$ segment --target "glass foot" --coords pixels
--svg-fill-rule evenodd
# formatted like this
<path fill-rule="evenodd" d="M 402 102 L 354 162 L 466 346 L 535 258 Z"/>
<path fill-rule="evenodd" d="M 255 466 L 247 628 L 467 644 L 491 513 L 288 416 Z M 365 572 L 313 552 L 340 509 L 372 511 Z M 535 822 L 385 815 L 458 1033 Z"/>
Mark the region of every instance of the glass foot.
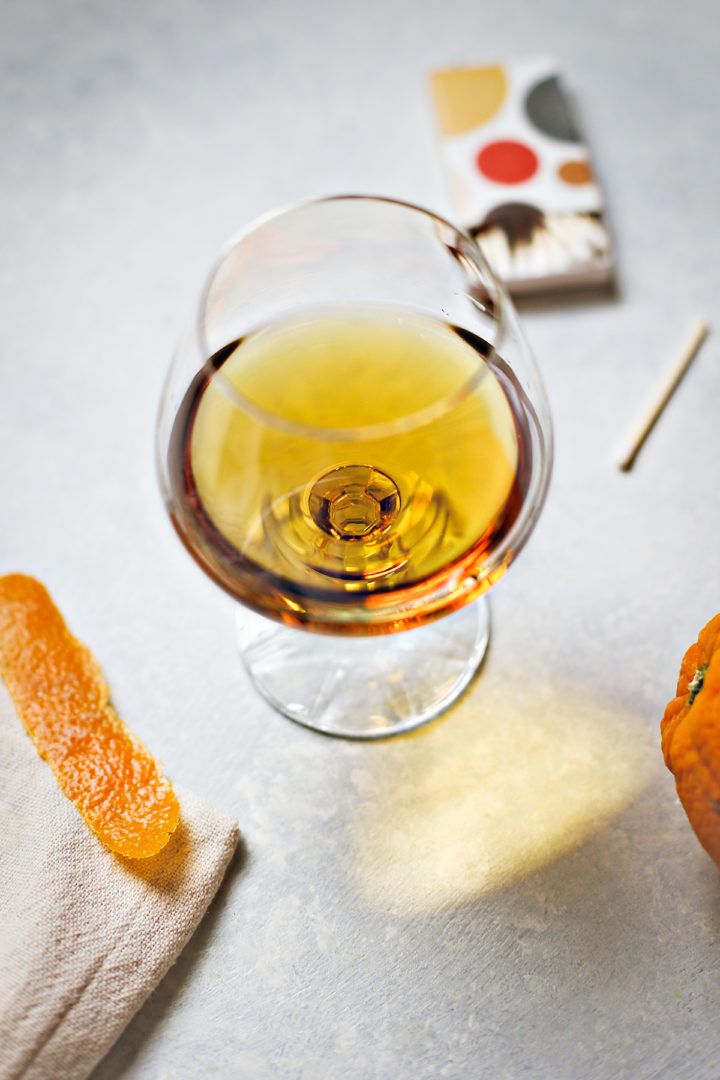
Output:
<path fill-rule="evenodd" d="M 326 636 L 293 629 L 270 621 L 246 609 L 238 608 L 236 630 L 241 656 L 255 687 L 276 709 L 294 721 L 325 734 L 356 739 L 383 738 L 406 732 L 426 723 L 448 708 L 470 683 L 484 656 L 489 638 L 489 612 L 487 598 L 482 598 L 446 617 L 419 628 L 388 635 L 358 638 Z"/>

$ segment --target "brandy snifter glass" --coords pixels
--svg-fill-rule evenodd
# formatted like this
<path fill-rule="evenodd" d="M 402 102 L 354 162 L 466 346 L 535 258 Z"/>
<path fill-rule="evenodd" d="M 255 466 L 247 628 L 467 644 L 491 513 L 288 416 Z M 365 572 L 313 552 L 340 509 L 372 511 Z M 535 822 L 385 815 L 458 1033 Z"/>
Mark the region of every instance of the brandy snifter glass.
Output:
<path fill-rule="evenodd" d="M 237 635 L 242 659 L 255 686 L 278 710 L 306 726 L 332 734 L 369 739 L 407 731 L 437 716 L 466 688 L 483 658 L 489 635 L 486 591 L 499 580 L 525 543 L 541 511 L 551 469 L 552 429 L 545 393 L 512 304 L 471 239 L 447 221 L 419 207 L 382 197 L 340 196 L 307 201 L 264 217 L 236 234 L 213 268 L 166 379 L 157 428 L 159 478 L 169 515 L 184 545 L 209 576 L 238 601 Z"/>

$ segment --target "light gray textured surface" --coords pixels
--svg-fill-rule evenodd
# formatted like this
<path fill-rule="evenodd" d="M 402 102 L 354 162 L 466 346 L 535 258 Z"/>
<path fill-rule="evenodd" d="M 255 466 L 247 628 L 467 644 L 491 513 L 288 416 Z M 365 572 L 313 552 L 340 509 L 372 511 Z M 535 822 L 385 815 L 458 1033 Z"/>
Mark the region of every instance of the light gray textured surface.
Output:
<path fill-rule="evenodd" d="M 0 283 L 0 569 L 32 572 L 47 582 L 75 632 L 91 643 L 107 674 L 118 710 L 164 760 L 169 775 L 237 815 L 247 847 L 190 946 L 93 1076 L 95 1080 L 183 1080 L 200 1076 L 366 1080 L 477 1077 L 546 1080 L 713 1077 L 720 1069 L 720 874 L 694 839 L 660 759 L 658 724 L 686 644 L 720 605 L 720 500 L 716 497 L 720 402 L 717 335 L 710 338 L 630 475 L 614 468 L 622 440 L 696 312 L 720 320 L 717 241 L 720 200 L 718 13 L 714 0 L 573 4 L 570 0 L 322 3 L 5 1 L 1 8 Z M 356 745 L 326 740 L 277 717 L 252 695 L 233 650 L 232 605 L 193 567 L 164 518 L 153 471 L 152 428 L 165 367 L 206 269 L 226 236 L 257 213 L 302 196 L 346 190 L 391 194 L 451 212 L 434 141 L 426 78 L 431 68 L 538 52 L 555 54 L 575 92 L 608 198 L 620 261 L 619 297 L 525 305 L 525 326 L 544 373 L 557 425 L 556 469 L 546 512 L 526 551 L 493 597 L 494 637 L 484 673 L 458 707 L 422 735 L 389 744 Z"/>

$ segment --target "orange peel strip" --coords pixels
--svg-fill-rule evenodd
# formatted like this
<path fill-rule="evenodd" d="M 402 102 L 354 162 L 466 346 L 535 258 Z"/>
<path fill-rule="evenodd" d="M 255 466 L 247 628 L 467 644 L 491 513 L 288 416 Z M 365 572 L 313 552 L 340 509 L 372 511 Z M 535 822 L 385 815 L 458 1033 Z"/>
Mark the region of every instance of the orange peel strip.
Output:
<path fill-rule="evenodd" d="M 35 579 L 18 573 L 0 577 L 0 670 L 22 722 L 40 754 L 50 765 L 63 792 L 75 805 L 91 828 L 109 849 L 130 858 L 144 858 L 154 855 L 166 845 L 179 820 L 179 805 L 168 780 L 164 777 L 161 765 L 117 715 L 109 703 L 109 692 L 100 667 L 89 649 L 71 634 L 45 587 Z"/>

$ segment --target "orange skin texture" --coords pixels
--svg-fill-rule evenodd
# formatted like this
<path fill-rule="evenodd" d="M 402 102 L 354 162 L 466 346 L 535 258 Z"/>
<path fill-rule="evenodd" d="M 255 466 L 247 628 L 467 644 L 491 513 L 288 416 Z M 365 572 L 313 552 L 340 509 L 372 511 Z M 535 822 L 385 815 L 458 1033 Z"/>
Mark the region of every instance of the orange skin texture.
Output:
<path fill-rule="evenodd" d="M 720 866 L 720 614 L 714 617 L 702 630 L 696 643 L 687 650 L 682 662 L 675 698 L 668 704 L 661 725 L 662 749 L 666 765 L 674 773 L 678 795 L 690 822 L 700 842 L 716 863 Z"/>
<path fill-rule="evenodd" d="M 63 792 L 72 801 L 100 840 L 111 850 L 130 858 L 145 858 L 159 852 L 168 841 L 179 820 L 179 804 L 159 763 L 120 719 L 109 704 L 109 691 L 101 670 L 91 651 L 71 634 L 43 584 L 21 573 L 0 577 L 0 671 L 25 728 L 41 756 L 49 763 Z"/>

